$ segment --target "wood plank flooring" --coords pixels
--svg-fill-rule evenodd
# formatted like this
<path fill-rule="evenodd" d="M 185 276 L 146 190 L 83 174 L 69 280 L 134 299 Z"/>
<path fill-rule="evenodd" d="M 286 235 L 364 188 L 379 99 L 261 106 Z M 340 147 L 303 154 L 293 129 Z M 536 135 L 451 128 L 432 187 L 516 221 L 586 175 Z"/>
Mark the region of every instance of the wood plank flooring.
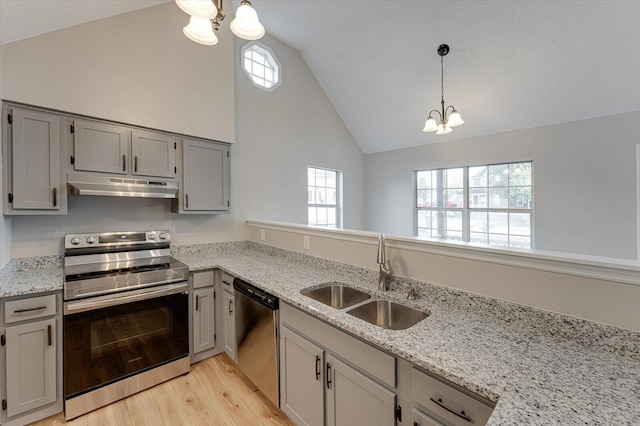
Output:
<path fill-rule="evenodd" d="M 74 426 L 159 425 L 173 426 L 182 425 L 188 426 L 215 425 L 295 425 L 292 421 L 266 398 L 242 373 L 225 353 L 192 365 L 190 373 L 159 385 L 65 423 L 62 413 L 32 424 L 39 426 L 54 426 L 66 424 Z"/>

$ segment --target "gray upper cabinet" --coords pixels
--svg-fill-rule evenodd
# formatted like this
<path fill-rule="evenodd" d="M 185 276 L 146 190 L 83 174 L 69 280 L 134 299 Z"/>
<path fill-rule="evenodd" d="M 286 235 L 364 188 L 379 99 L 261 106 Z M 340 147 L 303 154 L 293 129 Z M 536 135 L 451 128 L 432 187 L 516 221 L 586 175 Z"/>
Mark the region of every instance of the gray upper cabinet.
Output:
<path fill-rule="evenodd" d="M 97 172 L 114 174 L 171 178 L 176 178 L 176 145 L 175 138 L 169 134 L 139 130 L 113 124 L 86 120 L 74 120 L 74 170 L 79 171 Z"/>
<path fill-rule="evenodd" d="M 132 174 L 136 175 L 172 178 L 176 177 L 176 164 L 175 160 L 176 144 L 174 137 L 167 134 L 136 130 L 132 130 L 132 156 L 133 165 Z"/>
<path fill-rule="evenodd" d="M 58 115 L 18 108 L 5 108 L 5 142 L 3 146 L 3 155 L 5 159 L 4 181 L 3 185 L 5 198 L 3 214 L 66 214 L 66 187 L 63 174 L 61 172 L 63 156 L 66 151 L 62 142 L 65 138 L 65 119 Z"/>
<path fill-rule="evenodd" d="M 119 174 L 128 174 L 129 168 L 129 149 L 131 130 L 125 127 L 104 123 L 81 120 L 74 120 L 74 169 L 80 171 L 88 171 Z"/>
<path fill-rule="evenodd" d="M 229 194 L 230 183 L 229 165 L 230 161 L 228 144 L 184 139 L 182 146 L 182 164 L 183 184 L 180 199 L 178 203 L 178 213 L 212 213 L 229 211 L 230 207 Z"/>

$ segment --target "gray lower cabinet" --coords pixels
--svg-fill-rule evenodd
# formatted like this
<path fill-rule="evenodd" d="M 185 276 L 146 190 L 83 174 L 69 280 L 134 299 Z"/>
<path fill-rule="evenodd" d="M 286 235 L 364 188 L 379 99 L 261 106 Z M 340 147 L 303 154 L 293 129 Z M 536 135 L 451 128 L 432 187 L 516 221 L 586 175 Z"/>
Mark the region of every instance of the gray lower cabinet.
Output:
<path fill-rule="evenodd" d="M 326 422 L 327 426 L 354 425 L 358 424 L 387 426 L 395 424 L 396 393 L 387 389 L 345 363 L 340 361 L 336 357 L 329 355 L 326 362 L 327 376 L 327 411 Z"/>
<path fill-rule="evenodd" d="M 4 160 L 3 183 L 3 191 L 5 198 L 3 213 L 15 215 L 30 214 L 67 214 L 65 177 L 61 171 L 63 158 L 65 154 L 65 118 L 54 114 L 4 105 L 4 132 L 3 156 Z"/>
<path fill-rule="evenodd" d="M 325 375 L 324 350 L 318 346 L 286 327 L 282 325 L 280 338 L 281 370 L 280 386 L 281 390 L 281 409 L 298 425 L 320 426 L 324 425 L 324 389 Z"/>
<path fill-rule="evenodd" d="M 234 292 L 230 292 L 225 289 L 223 293 L 223 342 L 224 350 L 231 359 L 237 362 L 235 331 L 234 310 Z"/>
<path fill-rule="evenodd" d="M 50 294 L 42 296 L 3 301 L 2 306 L 3 373 L 4 379 L 1 390 L 3 402 L 3 409 L 0 422 L 4 425 L 21 425 L 36 421 L 62 411 L 62 383 L 61 370 L 62 352 L 60 305 L 61 295 Z"/>
<path fill-rule="evenodd" d="M 220 293 L 219 289 L 220 287 L 216 280 L 217 271 L 209 270 L 205 271 L 192 272 L 190 279 L 190 328 L 191 332 L 190 339 L 190 360 L 192 364 L 222 352 L 222 346 L 218 344 L 218 336 L 221 331 L 222 318 L 220 317 L 221 305 L 221 298 L 217 297 Z"/>
<path fill-rule="evenodd" d="M 281 303 L 280 372 L 281 409 L 299 425 L 346 425 L 357 424 L 393 426 L 396 420 L 396 361 L 394 357 L 323 322 L 285 303 Z"/>
<path fill-rule="evenodd" d="M 229 144 L 187 139 L 182 140 L 182 179 L 181 198 L 174 203 L 174 211 L 184 214 L 201 214 L 221 212 L 226 212 L 230 210 L 230 201 L 229 197 L 230 185 L 230 174 L 229 170 L 230 158 Z"/>

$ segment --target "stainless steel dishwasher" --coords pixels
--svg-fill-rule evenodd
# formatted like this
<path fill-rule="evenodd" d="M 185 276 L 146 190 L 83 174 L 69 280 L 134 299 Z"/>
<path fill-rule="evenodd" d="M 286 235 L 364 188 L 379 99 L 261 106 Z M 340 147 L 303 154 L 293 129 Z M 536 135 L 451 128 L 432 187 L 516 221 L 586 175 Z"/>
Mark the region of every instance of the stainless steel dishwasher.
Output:
<path fill-rule="evenodd" d="M 279 299 L 272 295 L 236 277 L 234 281 L 235 324 L 238 366 L 243 372 L 275 405 L 279 407 L 279 396 L 278 347 L 277 338 Z"/>

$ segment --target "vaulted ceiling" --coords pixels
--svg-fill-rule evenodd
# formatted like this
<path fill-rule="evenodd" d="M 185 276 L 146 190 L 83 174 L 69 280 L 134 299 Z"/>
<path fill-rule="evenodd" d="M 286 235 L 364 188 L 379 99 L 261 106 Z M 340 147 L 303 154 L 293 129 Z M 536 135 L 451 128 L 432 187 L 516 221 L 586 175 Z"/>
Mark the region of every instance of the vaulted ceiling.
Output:
<path fill-rule="evenodd" d="M 364 153 L 370 153 L 471 137 L 640 110 L 640 1 L 591 0 L 551 1 L 305 0 L 254 0 L 253 4 L 269 34 L 299 50 Z M 6 43 L 45 32 L 169 1 L 159 0 L 102 1 L 96 0 L 0 0 L 0 43 Z M 455 105 L 466 122 L 445 137 L 421 132 L 426 114 L 440 105 L 440 58 L 435 51 L 440 43 L 448 43 L 452 50 L 445 58 L 444 98 L 446 103 Z M 232 13 L 230 5 L 226 2 L 227 15 Z M 286 69 L 282 78 L 286 85 Z"/>

